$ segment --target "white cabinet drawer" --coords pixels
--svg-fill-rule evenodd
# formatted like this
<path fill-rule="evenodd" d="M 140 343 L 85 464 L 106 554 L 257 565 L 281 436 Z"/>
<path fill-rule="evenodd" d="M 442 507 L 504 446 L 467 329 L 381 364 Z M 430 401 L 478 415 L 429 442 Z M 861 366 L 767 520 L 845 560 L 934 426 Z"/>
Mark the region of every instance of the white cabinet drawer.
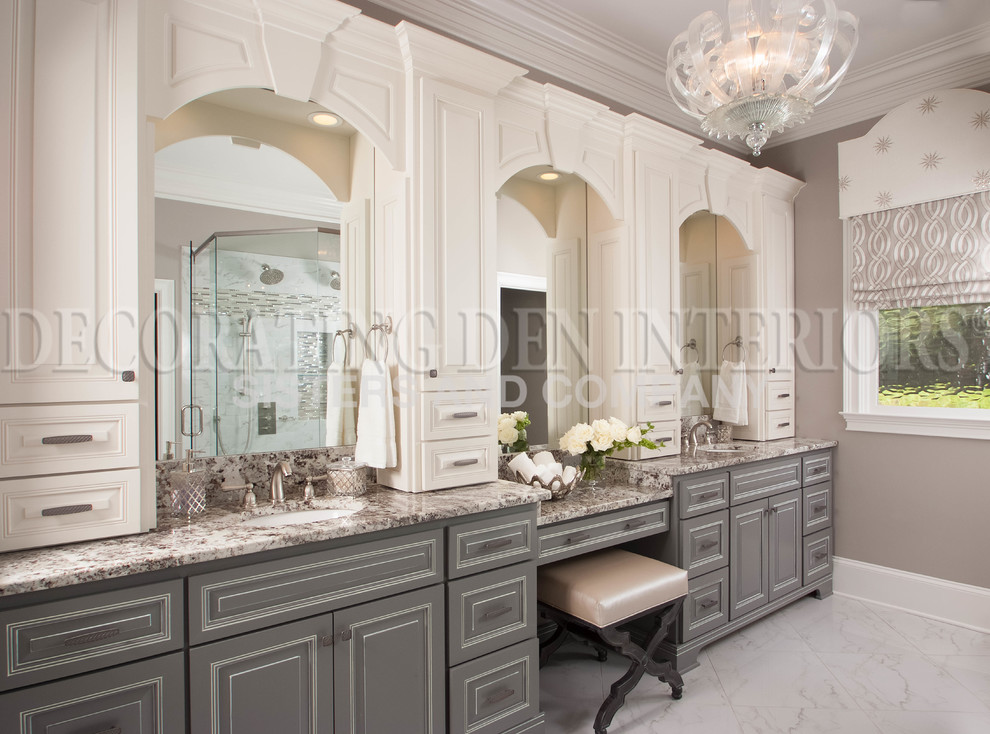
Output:
<path fill-rule="evenodd" d="M 770 411 L 787 410 L 792 410 L 794 406 L 794 394 L 793 383 L 786 381 L 773 381 L 766 384 L 766 410 Z"/>
<path fill-rule="evenodd" d="M 665 445 L 654 451 L 644 449 L 642 458 L 656 457 L 679 455 L 681 450 L 680 440 L 681 423 L 679 417 L 675 420 L 655 424 L 654 430 L 649 433 L 647 437 L 657 442 L 658 446 L 661 440 Z"/>
<path fill-rule="evenodd" d="M 13 407 L 0 408 L 0 477 L 25 476 L 134 467 L 138 465 L 138 407 L 136 403 L 122 403 Z"/>
<path fill-rule="evenodd" d="M 0 551 L 59 544 L 140 532 L 140 471 L 135 469 L 75 475 L 0 481 L 0 511 L 2 518 L 0 529 Z"/>
<path fill-rule="evenodd" d="M 652 385 L 637 387 L 637 421 L 641 423 L 668 421 L 680 418 L 680 411 L 678 389 L 677 385 Z"/>
<path fill-rule="evenodd" d="M 771 440 L 795 436 L 794 417 L 794 410 L 792 408 L 787 410 L 769 411 L 765 414 L 766 428 L 766 436 L 767 440 Z"/>
<path fill-rule="evenodd" d="M 422 394 L 423 436 L 424 440 L 431 440 L 477 436 L 494 435 L 496 429 L 495 396 L 494 391 L 463 391 L 459 392 L 426 393 Z"/>
<path fill-rule="evenodd" d="M 495 436 L 425 443 L 422 447 L 424 472 L 423 491 L 433 490 L 493 481 L 497 478 L 497 457 Z"/>

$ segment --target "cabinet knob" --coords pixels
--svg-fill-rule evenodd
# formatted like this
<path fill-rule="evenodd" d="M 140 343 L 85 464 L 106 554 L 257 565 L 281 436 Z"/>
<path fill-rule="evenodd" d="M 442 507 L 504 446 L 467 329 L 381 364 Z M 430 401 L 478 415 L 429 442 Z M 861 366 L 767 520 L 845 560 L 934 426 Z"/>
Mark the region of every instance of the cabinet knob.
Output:
<path fill-rule="evenodd" d="M 136 378 L 135 372 L 131 370 L 126 370 L 121 373 L 121 378 L 123 382 L 134 382 Z"/>
<path fill-rule="evenodd" d="M 340 632 L 340 641 L 348 641 L 352 639 L 352 631 L 349 629 Z"/>
<path fill-rule="evenodd" d="M 325 635 L 321 637 L 321 645 L 324 647 L 329 647 L 333 645 L 333 639 L 332 635 Z"/>
<path fill-rule="evenodd" d="M 774 374 L 776 373 L 776 369 L 774 368 L 770 368 L 769 371 L 770 374 Z"/>
<path fill-rule="evenodd" d="M 430 369 L 428 375 L 429 373 L 429 377 L 434 378 L 438 377 L 438 371 L 435 369 Z"/>

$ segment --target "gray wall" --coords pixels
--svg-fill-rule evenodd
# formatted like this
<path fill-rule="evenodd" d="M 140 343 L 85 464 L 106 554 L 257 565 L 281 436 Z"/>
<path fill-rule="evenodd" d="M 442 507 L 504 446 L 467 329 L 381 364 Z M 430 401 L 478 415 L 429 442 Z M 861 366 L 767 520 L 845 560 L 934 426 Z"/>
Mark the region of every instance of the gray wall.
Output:
<path fill-rule="evenodd" d="M 990 588 L 990 442 L 973 439 L 955 439 L 846 431 L 842 417 L 841 326 L 842 292 L 842 226 L 838 216 L 837 142 L 865 135 L 876 119 L 766 150 L 757 165 L 771 167 L 808 182 L 796 199 L 795 267 L 797 311 L 813 315 L 824 309 L 834 313 L 831 323 L 814 320 L 815 326 L 803 343 L 807 345 L 811 364 L 799 364 L 796 376 L 796 425 L 798 435 L 838 440 L 835 494 L 836 556 Z"/>

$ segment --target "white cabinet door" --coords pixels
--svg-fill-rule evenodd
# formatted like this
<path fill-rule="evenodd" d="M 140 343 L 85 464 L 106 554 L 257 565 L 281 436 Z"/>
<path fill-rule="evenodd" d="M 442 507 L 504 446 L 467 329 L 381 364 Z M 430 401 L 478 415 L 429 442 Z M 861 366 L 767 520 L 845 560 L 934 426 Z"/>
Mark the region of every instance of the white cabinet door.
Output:
<path fill-rule="evenodd" d="M 496 297 L 495 198 L 491 182 L 493 100 L 431 79 L 423 79 L 421 100 L 422 212 L 422 259 L 411 267 L 419 269 L 421 288 L 420 313 L 415 315 L 422 332 L 419 370 L 424 390 L 487 388 L 493 385 L 497 369 L 498 317 L 495 309 Z"/>
<path fill-rule="evenodd" d="M 138 120 L 136 26 L 134 4 L 87 0 L 2 0 L 5 78 L 12 80 L 0 104 L 0 136 L 5 142 L 8 175 L 0 186 L 1 227 L 10 235 L 0 238 L 0 258 L 6 265 L 0 280 L 0 364 L 0 403 L 137 399 L 138 343 Z"/>
<path fill-rule="evenodd" d="M 794 322 L 791 316 L 794 304 L 794 254 L 793 231 L 793 203 L 764 195 L 763 200 L 763 217 L 765 286 L 766 348 L 765 361 L 761 366 L 766 374 L 785 377 L 791 374 L 793 369 Z"/>

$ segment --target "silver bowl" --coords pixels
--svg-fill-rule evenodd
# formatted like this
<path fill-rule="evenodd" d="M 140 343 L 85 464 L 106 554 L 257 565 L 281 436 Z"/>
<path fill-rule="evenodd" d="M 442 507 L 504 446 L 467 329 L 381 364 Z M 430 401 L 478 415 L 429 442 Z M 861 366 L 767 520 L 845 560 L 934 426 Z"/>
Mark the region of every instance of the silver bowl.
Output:
<path fill-rule="evenodd" d="M 583 478 L 585 473 L 584 469 L 579 469 L 573 479 L 567 483 L 564 482 L 561 475 L 555 475 L 550 479 L 549 483 L 544 483 L 538 476 L 533 476 L 532 480 L 527 482 L 524 476 L 518 472 L 514 472 L 516 480 L 519 483 L 535 486 L 548 490 L 551 494 L 551 500 L 557 500 L 566 497 L 580 482 Z"/>

